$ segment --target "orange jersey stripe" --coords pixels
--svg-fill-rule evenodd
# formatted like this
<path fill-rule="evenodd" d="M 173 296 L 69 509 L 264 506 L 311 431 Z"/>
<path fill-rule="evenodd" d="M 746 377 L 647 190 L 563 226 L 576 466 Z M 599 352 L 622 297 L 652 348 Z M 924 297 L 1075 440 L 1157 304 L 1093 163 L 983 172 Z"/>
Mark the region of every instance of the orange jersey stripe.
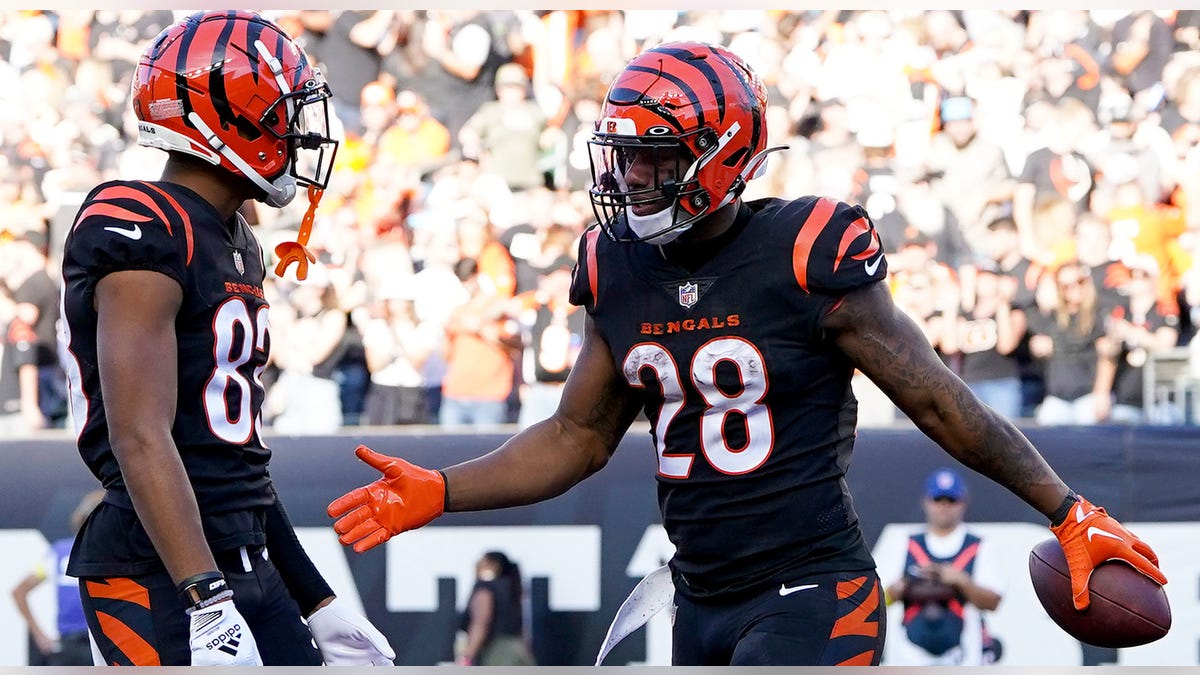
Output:
<path fill-rule="evenodd" d="M 148 642 L 122 621 L 108 614 L 101 612 L 96 612 L 96 616 L 104 636 L 113 642 L 117 647 L 130 661 L 134 666 L 161 666 L 160 655 Z"/>
<path fill-rule="evenodd" d="M 866 620 L 878 607 L 879 598 L 878 593 L 878 581 L 875 581 L 868 595 L 860 605 L 836 621 L 830 636 L 831 640 L 842 636 L 855 635 L 873 637 L 878 635 L 879 626 L 877 621 Z M 866 576 L 851 581 L 838 583 L 837 594 L 839 599 L 847 599 L 860 589 L 866 581 Z"/>
<path fill-rule="evenodd" d="M 873 233 L 869 223 L 865 218 L 859 218 L 850 224 L 845 231 L 839 244 L 839 248 L 832 268 L 836 272 L 843 258 L 851 244 L 864 234 L 870 234 L 871 238 L 866 249 L 850 257 L 856 260 L 866 260 L 879 251 L 880 245 L 878 237 Z"/>
<path fill-rule="evenodd" d="M 146 222 L 152 219 L 148 216 L 141 215 L 119 206 L 104 202 L 92 202 L 89 206 L 80 213 L 75 222 L 76 226 L 88 218 L 95 215 L 105 216 L 125 221 L 134 222 Z"/>
<path fill-rule="evenodd" d="M 190 264 L 192 257 L 194 245 L 193 240 L 193 232 L 189 214 L 184 210 L 175 198 L 157 186 L 149 183 L 142 183 L 164 197 L 171 205 L 182 220 L 185 235 L 187 250 L 187 256 L 185 264 Z M 170 231 L 170 227 L 168 223 L 168 231 Z"/>
<path fill-rule="evenodd" d="M 838 663 L 837 666 L 873 666 L 875 650 L 869 650 Z"/>
<path fill-rule="evenodd" d="M 124 185 L 115 185 L 104 189 L 94 197 L 94 201 L 105 201 L 119 199 L 131 199 L 149 208 L 164 224 L 169 234 L 173 233 L 170 221 L 152 197 L 144 192 Z"/>
<path fill-rule="evenodd" d="M 813 246 L 817 238 L 831 219 L 836 209 L 836 202 L 828 198 L 822 197 L 816 202 L 796 238 L 793 250 L 793 269 L 796 280 L 804 291 L 808 292 L 808 265 Z"/>
<path fill-rule="evenodd" d="M 150 608 L 149 593 L 145 587 L 127 578 L 108 578 L 105 583 L 92 581 L 86 581 L 86 591 L 91 598 L 102 598 L 128 601 L 148 609 Z"/>
<path fill-rule="evenodd" d="M 586 263 L 593 308 L 598 304 L 598 283 L 597 240 L 600 233 L 598 227 L 585 233 Z"/>

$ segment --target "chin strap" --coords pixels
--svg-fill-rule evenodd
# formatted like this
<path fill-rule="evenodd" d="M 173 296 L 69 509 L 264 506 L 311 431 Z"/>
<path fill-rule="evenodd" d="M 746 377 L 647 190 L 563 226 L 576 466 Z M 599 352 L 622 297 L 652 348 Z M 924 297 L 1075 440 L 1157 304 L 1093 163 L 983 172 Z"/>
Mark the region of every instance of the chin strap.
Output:
<path fill-rule="evenodd" d="M 307 247 L 315 214 L 318 207 L 324 191 L 313 185 L 309 185 L 307 191 L 309 202 L 308 208 L 302 220 L 296 242 L 282 242 L 276 246 L 274 250 L 279 259 L 275 269 L 275 274 L 280 277 L 284 276 L 287 268 L 293 262 L 297 263 L 296 278 L 301 281 L 306 279 L 308 270 L 308 264 L 316 261 L 316 256 Z"/>
<path fill-rule="evenodd" d="M 718 209 L 735 200 L 745 188 L 748 181 L 761 176 L 764 172 L 769 153 L 789 149 L 788 145 L 768 147 L 751 158 L 735 180 L 732 187 L 717 207 Z"/>

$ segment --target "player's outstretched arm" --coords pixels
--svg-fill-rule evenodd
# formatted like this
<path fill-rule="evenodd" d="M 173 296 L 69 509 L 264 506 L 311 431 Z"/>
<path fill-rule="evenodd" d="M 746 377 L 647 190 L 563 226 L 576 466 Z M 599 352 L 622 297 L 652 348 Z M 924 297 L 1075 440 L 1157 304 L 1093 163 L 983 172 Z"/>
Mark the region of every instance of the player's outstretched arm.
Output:
<path fill-rule="evenodd" d="M 624 378 L 617 370 L 608 345 L 588 317 L 581 351 L 565 385 L 558 409 L 552 416 L 522 431 L 493 452 L 476 459 L 445 469 L 449 494 L 447 511 L 472 511 L 528 504 L 557 496 L 604 467 L 637 414 L 638 404 Z"/>
<path fill-rule="evenodd" d="M 1075 607 L 1081 610 L 1089 605 L 1087 582 L 1095 566 L 1107 560 L 1122 560 L 1160 584 L 1165 582 L 1153 550 L 1105 512 L 1069 490 L 1015 425 L 980 402 L 970 389 L 939 360 L 917 326 L 896 308 L 884 283 L 876 283 L 848 292 L 841 303 L 824 318 L 823 327 L 854 366 L 869 376 L 916 425 L 958 461 L 1003 485 L 1050 519 L 1052 530 L 1062 544 L 1071 573 Z M 1084 533 L 1094 528 L 1103 530 L 1111 536 L 1086 537 Z"/>
<path fill-rule="evenodd" d="M 1047 517 L 1052 517 L 1070 491 L 1028 440 L 1012 423 L 983 404 L 957 376 L 944 366 L 916 325 L 895 307 L 885 284 L 875 283 L 846 293 L 840 305 L 825 318 L 823 325 L 839 349 L 865 374 L 926 434 L 960 462 L 1003 485 Z"/>
<path fill-rule="evenodd" d="M 615 366 L 608 346 L 588 318 L 582 349 L 567 381 L 558 409 L 551 417 L 520 432 L 490 454 L 435 472 L 361 446 L 355 451 L 359 458 L 384 474 L 380 480 L 354 490 L 333 501 L 328 509 L 341 542 L 361 553 L 404 531 L 421 527 L 447 511 L 483 510 L 528 504 L 557 496 L 604 466 L 638 412 L 638 403 Z"/>

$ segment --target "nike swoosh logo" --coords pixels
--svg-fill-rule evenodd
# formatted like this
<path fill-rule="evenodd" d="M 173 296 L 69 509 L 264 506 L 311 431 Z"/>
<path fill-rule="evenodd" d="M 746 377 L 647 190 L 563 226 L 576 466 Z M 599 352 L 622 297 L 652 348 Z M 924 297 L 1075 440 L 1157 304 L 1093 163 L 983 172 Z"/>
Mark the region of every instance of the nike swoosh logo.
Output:
<path fill-rule="evenodd" d="M 131 229 L 127 229 L 115 227 L 105 227 L 104 229 L 126 237 L 134 241 L 139 240 L 142 236 L 142 232 L 140 225 L 134 224 Z"/>
<path fill-rule="evenodd" d="M 868 276 L 874 276 L 876 273 L 883 258 L 883 256 L 881 255 L 875 258 L 873 262 L 864 263 L 864 268 Z"/>
<path fill-rule="evenodd" d="M 1099 535 L 1115 539 L 1119 541 L 1124 541 L 1123 537 L 1095 527 L 1089 527 L 1087 531 L 1087 537 L 1090 542 L 1092 540 L 1094 535 Z"/>
<path fill-rule="evenodd" d="M 782 584 L 779 590 L 779 596 L 786 596 L 799 591 L 807 590 L 818 587 L 818 584 L 810 584 L 797 586 L 789 588 L 786 585 Z"/>

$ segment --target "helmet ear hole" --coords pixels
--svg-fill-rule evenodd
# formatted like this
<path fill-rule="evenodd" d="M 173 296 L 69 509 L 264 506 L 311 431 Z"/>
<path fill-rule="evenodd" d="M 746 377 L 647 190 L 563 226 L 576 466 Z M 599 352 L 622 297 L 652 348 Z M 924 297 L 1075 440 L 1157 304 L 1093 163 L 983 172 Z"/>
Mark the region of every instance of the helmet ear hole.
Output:
<path fill-rule="evenodd" d="M 739 167 L 749 152 L 749 148 L 743 147 L 732 154 L 731 156 L 724 160 L 723 165 L 727 167 Z"/>

